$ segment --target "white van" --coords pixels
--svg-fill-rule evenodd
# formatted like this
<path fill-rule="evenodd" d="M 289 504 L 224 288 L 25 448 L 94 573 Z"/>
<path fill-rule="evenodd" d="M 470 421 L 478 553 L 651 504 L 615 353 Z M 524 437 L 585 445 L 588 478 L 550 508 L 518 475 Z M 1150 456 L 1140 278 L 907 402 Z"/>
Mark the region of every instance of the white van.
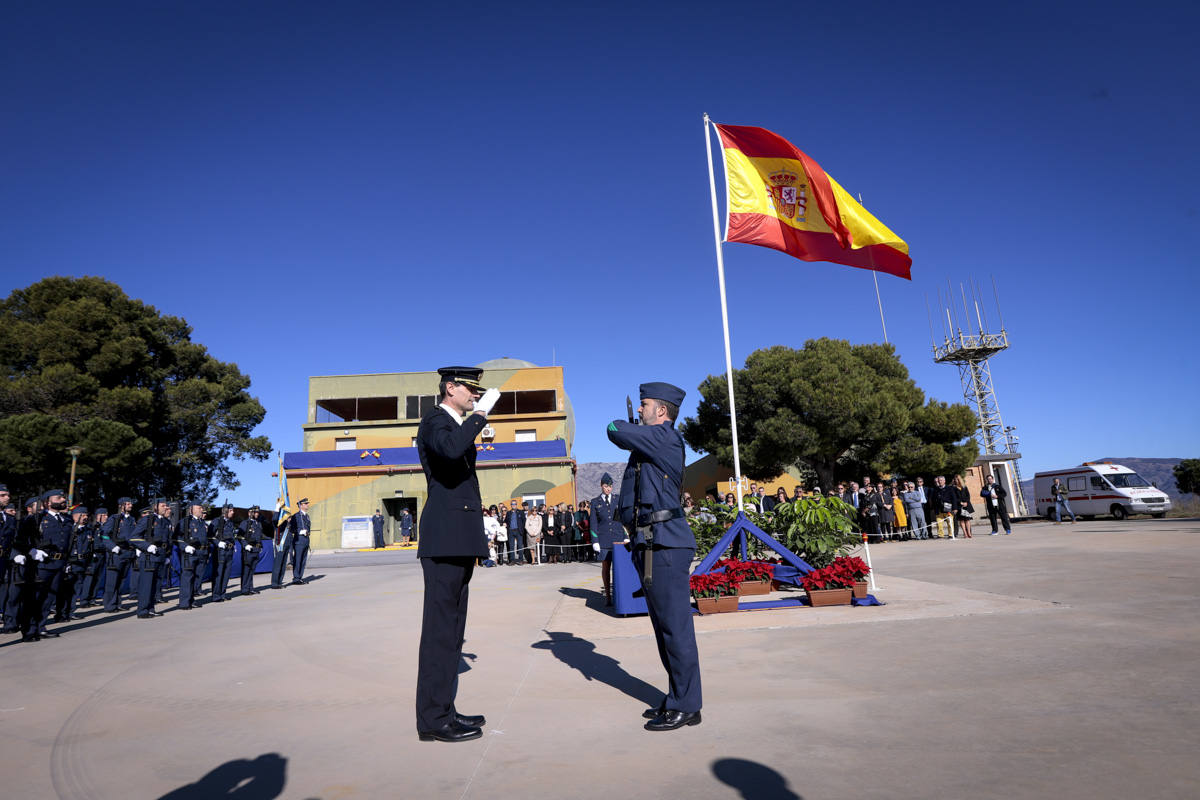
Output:
<path fill-rule="evenodd" d="M 1079 467 L 1035 473 L 1034 492 L 1036 500 L 1036 515 L 1054 519 L 1055 503 L 1051 488 L 1054 478 L 1058 478 L 1068 491 L 1068 501 L 1075 514 L 1083 516 L 1110 514 L 1119 521 L 1131 514 L 1148 514 L 1161 518 L 1172 506 L 1167 495 L 1129 468 L 1109 462 L 1086 462 Z"/>

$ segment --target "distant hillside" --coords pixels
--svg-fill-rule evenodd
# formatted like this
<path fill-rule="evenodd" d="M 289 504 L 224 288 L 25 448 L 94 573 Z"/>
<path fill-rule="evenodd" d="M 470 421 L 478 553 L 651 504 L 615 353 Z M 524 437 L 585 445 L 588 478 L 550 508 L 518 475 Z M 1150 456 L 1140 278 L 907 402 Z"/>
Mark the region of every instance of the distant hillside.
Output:
<path fill-rule="evenodd" d="M 1135 471 L 1148 481 L 1154 483 L 1174 500 L 1178 500 L 1181 496 L 1172 470 L 1182 459 L 1176 458 L 1104 457 L 1087 460 L 1094 461 L 1108 461 L 1125 466 Z M 1021 482 L 1027 498 L 1033 497 L 1033 478 Z M 1065 463 L 1064 467 L 1071 466 Z"/>
<path fill-rule="evenodd" d="M 619 495 L 625 462 L 587 462 L 577 464 L 576 483 L 578 499 L 590 499 L 600 494 L 600 479 L 606 471 L 614 478 L 614 493 Z"/>

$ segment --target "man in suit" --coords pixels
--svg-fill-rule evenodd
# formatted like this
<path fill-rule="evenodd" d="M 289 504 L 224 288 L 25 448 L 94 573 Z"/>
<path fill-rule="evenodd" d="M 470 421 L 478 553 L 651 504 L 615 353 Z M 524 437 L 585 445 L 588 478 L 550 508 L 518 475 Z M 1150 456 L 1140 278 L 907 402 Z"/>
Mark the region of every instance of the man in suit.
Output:
<path fill-rule="evenodd" d="M 524 541 L 524 531 L 525 513 L 514 500 L 511 508 L 507 513 L 502 523 L 506 527 L 508 539 L 506 543 L 507 549 L 507 560 L 509 565 L 521 565 L 525 564 Z"/>
<path fill-rule="evenodd" d="M 465 367 L 439 368 L 439 403 L 422 417 L 417 438 L 418 455 L 427 481 L 427 500 L 420 520 L 421 534 L 417 554 L 424 574 L 424 599 L 416 691 L 416 722 L 420 741 L 461 742 L 481 737 L 485 717 L 459 714 L 455 706 L 458 670 L 464 640 L 470 581 L 476 561 L 489 555 L 482 520 L 482 505 L 475 467 L 476 457 L 475 442 L 500 394 L 495 388 L 484 391 L 480 383 L 482 369 Z"/>
<path fill-rule="evenodd" d="M 601 493 L 591 501 L 590 526 L 592 534 L 596 536 L 600 548 L 602 561 L 602 581 L 606 605 L 613 606 L 611 584 L 612 560 L 613 556 L 612 551 L 614 544 L 624 541 L 626 537 L 619 517 L 617 500 L 612 494 L 614 478 L 606 471 L 600 479 Z"/>
<path fill-rule="evenodd" d="M 684 463 L 684 444 L 674 426 L 685 391 L 668 383 L 655 382 L 639 386 L 641 426 L 618 419 L 608 425 L 608 438 L 621 449 L 630 450 L 620 495 L 619 514 L 633 548 L 633 561 L 642 576 L 643 590 L 662 662 L 669 676 L 669 688 L 659 707 L 642 713 L 650 720 L 644 727 L 651 731 L 667 731 L 701 723 L 701 682 L 689 587 L 689 569 L 697 545 L 680 503 Z"/>
<path fill-rule="evenodd" d="M 990 473 L 985 475 L 985 482 L 979 494 L 985 503 L 991 527 L 991 535 L 998 535 L 998 528 L 997 523 L 998 519 L 1002 522 L 1006 536 L 1011 534 L 1011 522 L 1006 505 L 1007 491 L 1000 485 L 995 482 L 993 477 Z"/>

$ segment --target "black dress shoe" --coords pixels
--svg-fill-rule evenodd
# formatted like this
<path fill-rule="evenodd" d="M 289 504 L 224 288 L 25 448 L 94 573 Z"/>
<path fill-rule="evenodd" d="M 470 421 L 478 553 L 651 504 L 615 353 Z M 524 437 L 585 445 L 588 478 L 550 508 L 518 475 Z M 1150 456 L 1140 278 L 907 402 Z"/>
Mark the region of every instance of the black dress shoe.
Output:
<path fill-rule="evenodd" d="M 40 641 L 41 638 L 40 635 L 35 634 L 33 635 L 23 635 L 21 641 L 24 642 L 35 642 Z"/>
<path fill-rule="evenodd" d="M 674 730 L 686 726 L 698 725 L 702 721 L 700 712 L 684 712 L 673 710 L 668 710 L 645 724 L 644 729 L 651 731 L 663 731 Z"/>
<path fill-rule="evenodd" d="M 135 618 L 142 619 L 152 619 L 155 615 L 151 613 L 138 613 Z"/>
<path fill-rule="evenodd" d="M 648 708 L 641 713 L 643 718 L 652 720 L 666 713 L 665 708 Z"/>
<path fill-rule="evenodd" d="M 465 727 L 475 727 L 480 728 L 487 723 L 484 715 L 466 715 L 455 713 L 454 720 L 458 725 Z"/>
<path fill-rule="evenodd" d="M 7 634 L 18 633 L 20 628 L 15 627 L 5 627 L 0 629 L 0 633 Z"/>
<path fill-rule="evenodd" d="M 419 741 L 462 742 L 482 737 L 481 728 L 462 726 L 452 720 L 439 728 L 432 730 L 418 732 Z"/>
<path fill-rule="evenodd" d="M 57 638 L 60 636 L 60 632 L 46 630 L 47 631 L 41 631 L 39 635 L 42 638 Z"/>

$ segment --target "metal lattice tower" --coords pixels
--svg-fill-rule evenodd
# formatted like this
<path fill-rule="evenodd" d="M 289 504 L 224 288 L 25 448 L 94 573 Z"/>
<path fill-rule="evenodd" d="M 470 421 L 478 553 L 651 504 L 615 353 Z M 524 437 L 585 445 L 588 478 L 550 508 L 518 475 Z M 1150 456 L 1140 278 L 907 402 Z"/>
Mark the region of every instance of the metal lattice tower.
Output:
<path fill-rule="evenodd" d="M 976 434 L 983 456 L 1012 455 L 1011 459 L 987 459 L 994 461 L 1010 461 L 1013 470 L 1012 491 L 1015 511 L 1023 517 L 1027 511 L 1022 489 L 1015 428 L 1004 426 L 996 399 L 989 361 L 991 357 L 1009 347 L 1008 337 L 1001 318 L 1000 333 L 990 333 L 985 314 L 981 311 L 977 288 L 973 286 L 972 298 L 976 328 L 972 331 L 965 290 L 960 284 L 961 312 L 956 306 L 952 292 L 948 287 L 944 303 L 939 289 L 940 315 L 945 314 L 944 337 L 941 344 L 932 343 L 934 362 L 955 364 L 958 368 L 965 401 L 979 419 Z"/>

